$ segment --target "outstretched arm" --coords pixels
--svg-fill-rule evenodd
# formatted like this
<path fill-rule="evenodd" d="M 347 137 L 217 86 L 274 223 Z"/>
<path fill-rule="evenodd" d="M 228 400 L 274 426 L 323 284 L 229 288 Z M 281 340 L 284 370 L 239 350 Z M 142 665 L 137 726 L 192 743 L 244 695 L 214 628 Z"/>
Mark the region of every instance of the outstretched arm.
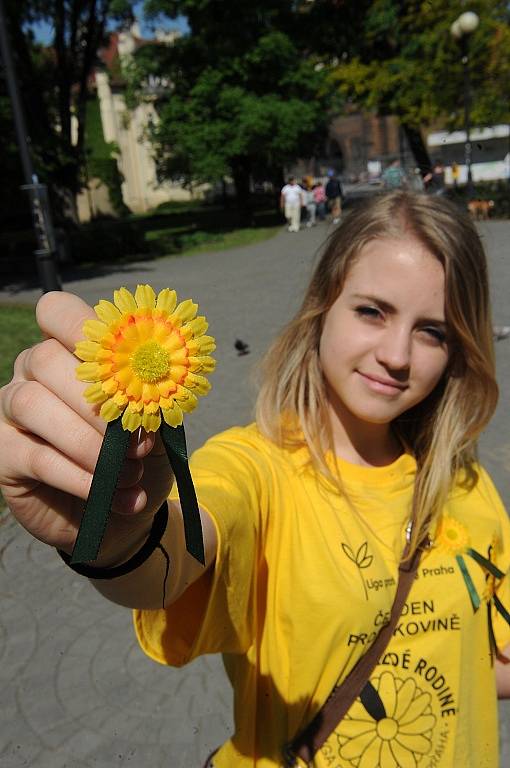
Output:
<path fill-rule="evenodd" d="M 498 698 L 503 699 L 510 698 L 510 664 L 505 664 L 497 660 L 495 664 L 496 681 Z M 503 651 L 503 655 L 508 658 L 510 658 L 510 643 Z"/>
<path fill-rule="evenodd" d="M 83 397 L 84 384 L 76 379 L 75 343 L 81 339 L 83 322 L 95 316 L 92 309 L 78 297 L 65 293 L 49 293 L 42 297 L 37 306 L 37 319 L 46 340 L 22 352 L 16 359 L 13 380 L 0 390 L 0 444 L 9 448 L 0 456 L 0 484 L 4 497 L 14 516 L 35 537 L 49 545 L 70 553 L 73 548 L 105 429 L 105 423 Z M 173 478 L 164 449 L 154 434 L 134 433 L 114 500 L 112 513 L 98 559 L 93 565 L 111 567 L 125 562 L 140 548 L 147 537 L 155 514 L 171 489 Z M 160 550 L 156 550 L 143 566 L 125 576 L 108 581 L 95 581 L 94 585 L 109 599 L 131 607 L 157 608 L 162 606 L 162 591 L 166 562 Z M 166 603 L 176 599 L 205 569 L 185 552 L 181 542 L 182 518 L 179 505 L 172 505 L 169 523 L 162 543 L 172 560 L 166 592 Z M 202 513 L 207 568 L 214 560 L 216 549 L 215 527 L 206 513 Z"/>

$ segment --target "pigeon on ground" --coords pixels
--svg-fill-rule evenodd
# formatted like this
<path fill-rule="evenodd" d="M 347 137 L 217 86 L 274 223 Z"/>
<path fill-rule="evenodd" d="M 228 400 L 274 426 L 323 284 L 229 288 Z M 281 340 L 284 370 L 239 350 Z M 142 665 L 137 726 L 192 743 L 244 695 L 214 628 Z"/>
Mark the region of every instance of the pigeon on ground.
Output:
<path fill-rule="evenodd" d="M 508 338 L 510 335 L 510 326 L 493 326 L 493 332 L 494 340 L 499 341 Z"/>
<path fill-rule="evenodd" d="M 237 351 L 239 356 L 249 354 L 249 345 L 239 339 L 236 339 L 234 345 L 234 346 Z"/>

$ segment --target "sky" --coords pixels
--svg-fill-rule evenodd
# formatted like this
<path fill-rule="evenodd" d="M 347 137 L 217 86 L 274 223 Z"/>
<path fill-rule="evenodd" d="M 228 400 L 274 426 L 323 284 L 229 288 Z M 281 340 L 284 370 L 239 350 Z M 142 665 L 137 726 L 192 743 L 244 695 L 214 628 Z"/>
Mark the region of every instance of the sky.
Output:
<path fill-rule="evenodd" d="M 185 17 L 179 17 L 176 19 L 167 19 L 163 17 L 159 18 L 156 22 L 149 22 L 144 21 L 142 9 L 144 3 L 140 2 L 135 5 L 135 13 L 140 24 L 143 37 L 149 38 L 153 36 L 155 28 L 167 30 L 176 29 L 182 32 L 187 32 L 188 26 Z M 50 44 L 53 38 L 53 29 L 52 24 L 40 23 L 32 26 L 36 40 L 45 45 Z"/>

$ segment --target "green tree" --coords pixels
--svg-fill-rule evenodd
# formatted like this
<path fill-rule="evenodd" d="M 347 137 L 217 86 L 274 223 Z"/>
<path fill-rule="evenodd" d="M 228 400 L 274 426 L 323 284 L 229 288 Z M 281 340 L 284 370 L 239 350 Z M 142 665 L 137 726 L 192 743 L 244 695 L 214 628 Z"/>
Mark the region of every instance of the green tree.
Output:
<path fill-rule="evenodd" d="M 86 112 L 91 73 L 97 61 L 97 50 L 105 41 L 108 24 L 115 20 L 124 22 L 132 18 L 132 3 L 127 0 L 10 0 L 6 5 L 9 31 L 19 85 L 25 108 L 35 166 L 41 180 L 50 183 L 58 215 L 76 220 L 76 196 L 83 182 Z M 32 29 L 42 21 L 53 28 L 53 37 L 49 46 L 43 46 L 35 41 Z M 72 129 L 76 119 L 76 132 Z"/>
<path fill-rule="evenodd" d="M 282 181 L 283 168 L 297 158 L 312 155 L 325 136 L 332 106 L 332 86 L 328 84 L 327 73 L 317 65 L 317 56 L 309 54 L 302 40 L 301 18 L 291 1 L 256 2 L 245 0 L 152 0 L 148 7 L 149 11 L 170 16 L 186 15 L 191 31 L 168 47 L 142 47 L 128 68 L 128 77 L 138 88 L 138 97 L 143 97 L 143 84 L 150 75 L 170 84 L 165 94 L 160 95 L 157 104 L 159 120 L 151 129 L 160 177 L 183 178 L 192 183 L 220 181 L 228 176 L 234 180 L 238 200 L 242 208 L 247 209 L 250 178 L 271 178 L 278 184 Z"/>
<path fill-rule="evenodd" d="M 316 0 L 308 6 L 309 26 L 313 33 L 311 44 L 317 51 L 322 50 L 324 59 L 331 69 L 331 75 L 344 100 L 381 114 L 392 114 L 398 117 L 406 133 L 420 165 L 424 171 L 429 161 L 419 130 L 440 122 L 452 129 L 463 125 L 463 76 L 460 46 L 450 34 L 451 23 L 466 9 L 461 0 L 447 3 L 442 0 L 373 0 L 355 5 L 337 0 Z M 479 14 L 480 26 L 469 39 L 473 122 L 481 125 L 510 120 L 510 39 L 508 27 L 510 12 L 507 0 L 476 0 L 468 7 Z M 349 34 L 345 31 L 345 12 L 350 14 L 348 20 Z"/>

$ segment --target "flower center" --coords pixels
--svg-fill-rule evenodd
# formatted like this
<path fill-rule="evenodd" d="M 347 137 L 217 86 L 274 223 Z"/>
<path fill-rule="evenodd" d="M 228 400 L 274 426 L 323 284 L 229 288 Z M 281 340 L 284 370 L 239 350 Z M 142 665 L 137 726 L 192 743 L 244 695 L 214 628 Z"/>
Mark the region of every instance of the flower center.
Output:
<path fill-rule="evenodd" d="M 168 374 L 170 366 L 170 356 L 168 352 L 155 341 L 149 341 L 140 345 L 133 356 L 131 362 L 131 367 L 140 380 L 144 382 L 153 383 L 164 377 Z"/>
<path fill-rule="evenodd" d="M 458 537 L 458 532 L 453 529 L 448 529 L 446 532 L 447 537 L 451 540 L 453 541 L 457 539 Z"/>
<path fill-rule="evenodd" d="M 380 738 L 387 741 L 393 739 L 396 735 L 398 731 L 398 724 L 394 719 L 390 718 L 383 718 L 377 722 L 377 733 Z"/>

